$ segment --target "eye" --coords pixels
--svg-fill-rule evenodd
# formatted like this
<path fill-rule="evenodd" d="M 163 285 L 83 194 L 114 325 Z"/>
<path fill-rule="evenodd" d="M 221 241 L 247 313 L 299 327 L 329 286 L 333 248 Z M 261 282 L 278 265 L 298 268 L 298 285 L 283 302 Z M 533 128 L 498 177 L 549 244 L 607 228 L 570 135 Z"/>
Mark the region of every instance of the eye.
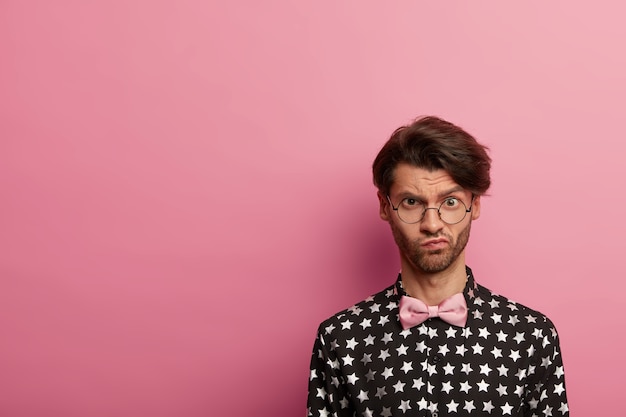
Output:
<path fill-rule="evenodd" d="M 447 208 L 455 208 L 459 206 L 460 205 L 460 201 L 456 198 L 452 197 L 445 199 L 443 203 L 442 202 L 442 207 Z"/>
<path fill-rule="evenodd" d="M 422 205 L 417 199 L 413 198 L 406 198 L 402 200 L 401 204 L 404 208 L 411 209 L 422 207 Z"/>

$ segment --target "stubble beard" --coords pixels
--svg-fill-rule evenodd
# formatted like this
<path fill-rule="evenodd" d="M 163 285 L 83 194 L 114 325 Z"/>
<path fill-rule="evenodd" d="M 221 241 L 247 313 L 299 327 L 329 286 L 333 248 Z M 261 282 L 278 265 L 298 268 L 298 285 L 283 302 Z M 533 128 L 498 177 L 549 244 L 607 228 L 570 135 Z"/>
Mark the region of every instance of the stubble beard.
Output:
<path fill-rule="evenodd" d="M 436 273 L 444 271 L 452 265 L 458 258 L 465 248 L 469 239 L 471 226 L 471 219 L 468 224 L 459 234 L 456 240 L 453 240 L 452 236 L 444 233 L 433 234 L 426 237 L 412 241 L 407 238 L 392 222 L 391 225 L 392 232 L 396 243 L 402 255 L 417 268 L 425 273 Z M 427 239 L 439 238 L 444 237 L 448 240 L 449 244 L 448 248 L 437 250 L 425 250 L 420 243 Z"/>

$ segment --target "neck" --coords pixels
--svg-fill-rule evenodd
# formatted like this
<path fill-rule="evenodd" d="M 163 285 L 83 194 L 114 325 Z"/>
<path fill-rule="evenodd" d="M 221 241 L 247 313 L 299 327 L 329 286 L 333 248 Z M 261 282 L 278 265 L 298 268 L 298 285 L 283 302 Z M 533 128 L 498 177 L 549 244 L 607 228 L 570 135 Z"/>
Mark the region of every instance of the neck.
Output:
<path fill-rule="evenodd" d="M 456 293 L 462 292 L 465 286 L 467 278 L 465 267 L 465 260 L 463 252 L 449 267 L 442 271 L 433 273 L 426 272 L 418 268 L 406 259 L 402 258 L 402 270 L 401 274 L 403 287 L 408 294 L 413 297 L 418 298 L 429 305 L 438 305 L 440 302 Z"/>

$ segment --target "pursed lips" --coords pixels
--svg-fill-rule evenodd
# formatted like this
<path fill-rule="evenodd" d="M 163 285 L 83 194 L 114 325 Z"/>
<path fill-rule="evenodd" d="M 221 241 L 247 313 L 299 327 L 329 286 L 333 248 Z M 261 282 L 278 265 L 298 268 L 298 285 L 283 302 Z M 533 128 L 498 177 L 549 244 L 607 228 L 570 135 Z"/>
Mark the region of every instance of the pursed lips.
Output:
<path fill-rule="evenodd" d="M 448 244 L 448 240 L 444 238 L 437 238 L 435 239 L 430 239 L 422 242 L 420 245 L 421 246 L 428 249 L 440 249 L 444 247 Z"/>

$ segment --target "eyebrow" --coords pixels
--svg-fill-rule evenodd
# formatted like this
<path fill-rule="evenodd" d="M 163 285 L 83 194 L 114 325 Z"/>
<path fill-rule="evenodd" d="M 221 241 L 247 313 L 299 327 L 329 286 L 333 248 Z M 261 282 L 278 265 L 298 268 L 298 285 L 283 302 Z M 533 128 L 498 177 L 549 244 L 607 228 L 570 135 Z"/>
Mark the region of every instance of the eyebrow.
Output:
<path fill-rule="evenodd" d="M 464 188 L 460 186 L 456 186 L 452 188 L 438 194 L 437 197 L 440 199 L 452 194 L 459 192 L 464 191 Z M 399 196 L 403 198 L 407 198 L 408 196 L 413 197 L 421 201 L 425 201 L 426 200 L 422 197 L 424 196 L 415 195 L 417 194 L 410 192 L 406 191 L 408 192 L 403 192 L 399 193 Z"/>

